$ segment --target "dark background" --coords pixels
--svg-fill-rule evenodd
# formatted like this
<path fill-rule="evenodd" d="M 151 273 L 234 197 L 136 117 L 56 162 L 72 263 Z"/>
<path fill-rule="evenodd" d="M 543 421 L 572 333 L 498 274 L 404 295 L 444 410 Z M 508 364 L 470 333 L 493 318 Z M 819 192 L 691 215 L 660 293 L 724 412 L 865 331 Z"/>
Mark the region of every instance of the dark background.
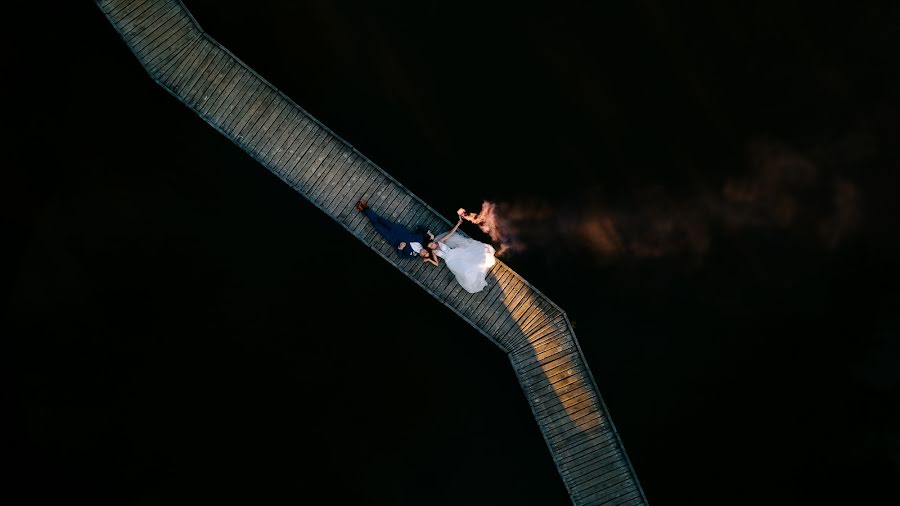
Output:
<path fill-rule="evenodd" d="M 477 208 L 482 198 L 567 212 L 586 199 L 584 188 L 601 188 L 621 212 L 640 212 L 642 189 L 652 188 L 679 202 L 692 202 L 694 187 L 713 188 L 748 171 L 748 145 L 763 139 L 813 160 L 822 174 L 851 182 L 858 195 L 858 218 L 836 245 L 822 244 L 814 226 L 711 228 L 708 250 L 646 258 L 626 253 L 609 260 L 572 244 L 544 243 L 505 260 L 567 311 L 649 500 L 655 504 L 897 503 L 900 454 L 897 393 L 900 350 L 896 192 L 898 156 L 897 4 L 758 2 L 743 8 L 714 2 L 550 2 L 509 6 L 444 2 L 220 2 L 192 0 L 186 3 L 208 32 L 315 116 L 448 217 L 458 206 Z M 93 3 L 16 2 L 7 15 L 7 124 L 14 132 L 4 162 L 5 249 L 2 360 L 4 504 L 341 503 L 368 504 L 564 504 L 567 495 L 508 362 L 487 340 L 397 272 L 153 83 Z M 827 184 L 797 198 L 801 208 L 814 214 L 827 207 Z"/>

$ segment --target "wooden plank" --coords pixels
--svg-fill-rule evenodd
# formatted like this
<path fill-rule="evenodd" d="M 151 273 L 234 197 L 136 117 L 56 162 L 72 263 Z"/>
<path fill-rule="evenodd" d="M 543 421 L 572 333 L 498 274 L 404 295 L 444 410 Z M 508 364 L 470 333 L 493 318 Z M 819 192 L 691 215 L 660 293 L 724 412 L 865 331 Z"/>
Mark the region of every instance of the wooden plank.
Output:
<path fill-rule="evenodd" d="M 519 320 L 519 328 L 526 334 L 528 334 L 531 327 L 533 326 L 535 319 L 546 319 L 546 305 L 540 297 L 534 299 L 534 301 L 530 310 L 525 312 Z"/>
<path fill-rule="evenodd" d="M 188 94 L 189 98 L 186 105 L 195 109 L 205 117 L 209 115 L 212 106 L 218 97 L 216 92 L 228 78 L 233 77 L 231 71 L 237 63 L 233 57 L 221 48 L 217 48 L 216 60 L 208 69 L 204 77 L 203 82 L 199 84 Z"/>
<path fill-rule="evenodd" d="M 619 449 L 615 435 L 612 431 L 604 431 L 583 439 L 579 442 L 562 447 L 558 447 L 555 452 L 557 456 L 557 463 L 562 468 L 566 468 L 588 459 L 598 456 L 620 455 Z"/>
<path fill-rule="evenodd" d="M 513 342 L 515 335 L 520 333 L 518 325 L 513 316 L 514 314 L 529 297 L 531 291 L 529 287 L 520 281 L 517 281 L 516 292 L 510 301 L 507 305 L 507 314 L 494 334 L 505 342 Z"/>
<path fill-rule="evenodd" d="M 323 165 L 327 167 L 331 160 L 334 152 L 339 151 L 340 144 L 334 137 L 326 132 L 326 135 L 314 153 L 310 153 L 301 170 L 296 173 L 297 189 L 309 198 L 308 187 L 310 183 L 314 180 L 318 172 L 322 169 Z"/>
<path fill-rule="evenodd" d="M 344 149 L 340 155 L 340 159 L 334 164 L 332 168 L 324 173 L 324 177 L 318 181 L 311 191 L 315 195 L 314 200 L 326 213 L 334 216 L 336 213 L 327 207 L 333 197 L 337 182 L 341 178 L 358 163 L 360 157 L 357 152 L 349 149 Z"/>
<path fill-rule="evenodd" d="M 548 377 L 554 375 L 560 368 L 567 369 L 575 369 L 583 367 L 583 363 L 577 350 L 569 350 L 564 353 L 559 354 L 551 359 L 545 359 L 532 364 L 526 369 L 522 369 L 516 372 L 525 377 L 535 373 L 535 371 L 539 371 Z"/>
<path fill-rule="evenodd" d="M 177 5 L 171 5 L 163 8 L 158 16 L 151 22 L 146 25 L 143 30 L 134 30 L 126 39 L 134 52 L 142 62 L 145 61 L 143 56 L 147 48 L 156 41 L 158 37 L 166 33 L 175 24 L 180 20 L 185 19 Z"/>
<path fill-rule="evenodd" d="M 591 455 L 607 455 L 611 449 L 618 448 L 617 443 L 617 439 L 612 431 L 605 431 L 588 438 L 577 444 L 570 445 L 564 448 L 560 448 L 555 452 L 558 464 L 562 467 L 566 467 L 574 464 L 586 458 Z"/>
<path fill-rule="evenodd" d="M 540 309 L 540 313 L 529 318 L 521 327 L 524 333 L 528 335 L 532 335 L 536 328 L 545 326 L 551 322 L 556 315 L 555 308 L 550 304 L 543 297 L 538 300 L 538 305 Z"/>
<path fill-rule="evenodd" d="M 220 130 L 227 132 L 230 137 L 231 125 L 240 115 L 243 105 L 254 93 L 259 84 L 259 80 L 247 69 L 242 67 L 239 71 L 237 81 L 229 85 L 230 89 L 226 88 L 224 98 L 214 111 L 211 111 L 210 120 L 219 126 Z"/>
<path fill-rule="evenodd" d="M 564 314 L 560 314 L 548 323 L 532 331 L 528 336 L 527 345 L 533 348 L 542 346 L 546 343 L 560 339 L 563 336 L 569 336 L 569 339 L 574 339 L 573 334 L 569 326 Z"/>
<path fill-rule="evenodd" d="M 377 213 L 383 216 L 384 208 L 386 204 L 396 193 L 398 189 L 394 182 L 388 178 L 382 176 L 384 181 L 376 188 L 374 193 L 368 201 L 370 207 Z M 373 227 L 370 227 L 364 236 L 364 240 L 368 243 L 377 245 L 386 244 Z M 395 245 L 390 245 L 391 249 L 395 249 Z"/>
<path fill-rule="evenodd" d="M 158 1 L 133 17 L 125 25 L 120 28 L 120 32 L 126 42 L 130 45 L 130 41 L 137 35 L 141 33 L 161 15 L 165 14 L 170 6 L 164 1 Z"/>
<path fill-rule="evenodd" d="M 178 51 L 173 57 L 162 63 L 158 66 L 155 72 L 157 81 L 164 85 L 167 89 L 171 89 L 172 80 L 178 70 L 185 64 L 185 60 L 191 55 L 202 42 L 203 36 L 191 36 L 183 48 Z"/>
<path fill-rule="evenodd" d="M 182 90 L 185 86 L 195 78 L 199 68 L 203 66 L 205 57 L 213 48 L 212 44 L 205 38 L 201 40 L 201 44 L 197 47 L 195 52 L 185 66 L 179 71 L 178 75 L 170 87 L 173 93 L 180 97 L 183 97 Z"/>
<path fill-rule="evenodd" d="M 612 488 L 629 479 L 626 465 L 620 460 L 612 463 L 599 469 L 593 469 L 574 484 L 577 496 L 582 497 L 589 497 L 596 496 L 601 494 L 605 496 L 617 493 L 621 490 Z M 627 483 L 624 487 L 628 487 Z"/>
<path fill-rule="evenodd" d="M 574 342 L 574 338 L 568 329 L 560 330 L 547 331 L 538 342 L 531 343 L 526 340 L 521 347 L 517 349 L 516 353 L 529 354 L 539 353 L 544 350 L 548 350 L 553 348 L 567 345 Z"/>
<path fill-rule="evenodd" d="M 215 77 L 228 62 L 233 60 L 229 55 L 216 46 L 207 58 L 208 62 L 202 70 L 198 74 L 193 84 L 189 84 L 184 87 L 182 94 L 184 104 L 203 115 L 206 111 L 197 107 L 200 103 L 206 90 L 210 87 L 215 79 Z"/>
<path fill-rule="evenodd" d="M 285 162 L 287 172 L 292 180 L 297 182 L 301 172 L 306 164 L 306 159 L 318 150 L 319 145 L 330 135 L 326 131 L 314 123 L 310 125 L 311 130 L 297 146 L 291 158 Z"/>
<path fill-rule="evenodd" d="M 385 177 L 381 185 L 379 185 L 372 196 L 368 201 L 369 206 L 377 213 L 382 216 L 384 216 L 384 209 L 391 198 L 395 195 L 398 190 L 397 186 L 390 179 Z"/>
<path fill-rule="evenodd" d="M 342 160 L 326 173 L 325 177 L 320 180 L 312 190 L 317 195 L 316 201 L 328 213 L 332 212 L 328 205 L 333 199 L 335 192 L 340 192 L 339 184 L 349 170 L 356 166 L 360 158 L 359 152 L 345 146 L 342 150 L 341 156 Z"/>
<path fill-rule="evenodd" d="M 620 454 L 606 456 L 602 458 L 590 458 L 586 460 L 575 470 L 568 468 L 562 468 L 561 476 L 573 485 L 577 489 L 584 489 L 599 476 L 607 475 L 605 480 L 609 481 L 627 468 L 627 467 Z M 621 472 L 611 475 L 607 474 L 617 469 Z"/>
<path fill-rule="evenodd" d="M 140 8 L 145 8 L 148 4 L 158 0 L 119 0 L 121 1 L 109 2 L 109 4 L 116 4 L 107 13 L 108 16 L 113 19 L 125 19 L 131 17 L 133 12 Z"/>
<path fill-rule="evenodd" d="M 332 193 L 325 204 L 326 209 L 333 214 L 338 216 L 340 221 L 348 226 L 351 217 L 355 212 L 355 204 L 357 196 L 356 189 L 360 185 L 360 180 L 366 173 L 365 166 L 367 162 L 363 156 L 357 153 L 357 157 L 353 165 L 348 168 L 340 183 Z"/>
<path fill-rule="evenodd" d="M 225 97 L 223 96 L 231 83 L 237 80 L 239 75 L 240 71 L 237 61 L 230 57 L 230 55 L 226 55 L 221 65 L 210 80 L 207 88 L 198 94 L 194 107 L 203 117 L 208 119 L 212 118 L 214 111 L 218 109 Z"/>
<path fill-rule="evenodd" d="M 337 141 L 330 154 L 320 163 L 319 167 L 306 183 L 306 193 L 310 196 L 310 200 L 316 203 L 320 203 L 326 196 L 323 186 L 324 180 L 331 175 L 340 170 L 342 166 L 350 160 L 352 151 L 343 143 Z"/>
<path fill-rule="evenodd" d="M 536 393 L 532 393 L 529 399 L 531 403 L 535 408 L 539 407 L 543 409 L 546 407 L 551 407 L 560 402 L 559 399 L 565 397 L 571 398 L 581 392 L 588 391 L 581 382 L 564 385 L 558 385 L 549 392 L 541 394 Z"/>
<path fill-rule="evenodd" d="M 600 469 L 609 468 L 614 465 L 623 463 L 622 455 L 618 452 L 614 452 L 603 454 L 597 452 L 585 453 L 582 458 L 576 460 L 565 466 L 560 466 L 561 472 L 563 476 L 575 483 L 582 482 L 590 479 L 590 475 Z"/>
<path fill-rule="evenodd" d="M 608 423 L 605 416 L 595 410 L 591 410 L 585 414 L 579 416 L 573 420 L 562 420 L 544 428 L 543 432 L 547 435 L 547 439 L 551 441 L 557 449 L 586 439 L 595 434 L 599 433 L 608 428 Z"/>
<path fill-rule="evenodd" d="M 361 198 L 367 198 L 369 189 L 381 179 L 378 172 L 373 169 L 370 161 L 366 160 L 365 164 L 360 167 L 360 176 L 354 185 L 350 193 L 353 207 L 355 208 L 355 202 Z M 368 224 L 368 221 L 363 214 L 354 210 L 349 216 L 347 225 L 355 234 L 359 235 L 362 231 L 362 227 L 363 223 Z"/>
<path fill-rule="evenodd" d="M 566 399 L 558 399 L 557 402 L 543 403 L 539 406 L 533 406 L 533 413 L 539 425 L 550 425 L 556 423 L 561 419 L 577 414 L 586 409 L 591 410 L 600 411 L 597 397 L 589 390 L 575 391 L 569 393 Z"/>
<path fill-rule="evenodd" d="M 502 269 L 502 272 L 509 275 L 503 277 L 502 287 L 502 295 L 501 299 L 504 309 L 501 315 L 487 323 L 484 329 L 493 336 L 496 332 L 508 318 L 510 315 L 510 309 L 509 305 L 522 286 L 517 276 L 510 269 Z"/>
<path fill-rule="evenodd" d="M 551 345 L 556 342 L 567 340 L 575 340 L 574 334 L 569 327 L 567 322 L 564 317 L 559 323 L 554 323 L 543 328 L 528 336 L 528 338 L 523 344 L 523 349 L 526 348 L 536 349 Z"/>
<path fill-rule="evenodd" d="M 269 132 L 269 142 L 263 147 L 258 150 L 258 155 L 260 159 L 264 160 L 268 167 L 273 170 L 282 170 L 272 165 L 272 154 L 280 151 L 290 134 L 300 121 L 302 117 L 296 107 L 291 104 L 285 107 L 281 116 L 273 125 Z"/>
<path fill-rule="evenodd" d="M 222 130 L 227 131 L 234 142 L 238 142 L 236 132 L 236 128 L 239 122 L 248 114 L 249 110 L 261 94 L 267 93 L 267 89 L 262 81 L 249 69 L 247 69 L 246 78 L 241 84 L 241 88 L 235 99 L 227 106 L 225 111 L 223 111 L 220 123 Z"/>
<path fill-rule="evenodd" d="M 594 390 L 574 387 L 565 390 L 559 389 L 554 391 L 554 395 L 549 398 L 533 398 L 531 404 L 535 413 L 541 413 L 551 408 L 556 404 L 560 404 L 571 401 L 589 393 L 594 394 L 595 399 L 599 400 L 599 396 Z M 601 410 L 599 401 L 596 409 Z"/>
<path fill-rule="evenodd" d="M 363 198 L 368 202 L 377 187 L 384 184 L 385 180 L 378 172 L 372 169 L 371 162 L 366 161 L 366 170 L 369 175 L 365 178 L 360 180 L 356 193 L 356 200 Z M 356 212 L 350 216 L 348 227 L 364 242 L 369 243 L 368 237 L 374 230 L 372 225 L 363 212 Z"/>
<path fill-rule="evenodd" d="M 484 323 L 490 316 L 489 311 L 491 307 L 498 299 L 503 297 L 502 292 L 497 282 L 496 276 L 501 270 L 501 266 L 496 262 L 488 271 L 486 278 L 487 286 L 480 292 L 474 295 L 470 302 L 472 310 L 470 314 L 474 316 L 473 320 L 479 328 L 483 327 Z M 484 295 L 480 300 L 475 298 L 483 293 Z"/>
<path fill-rule="evenodd" d="M 290 159 L 293 155 L 296 146 L 311 130 L 309 123 L 309 118 L 298 111 L 291 120 L 290 130 L 287 134 L 283 142 L 280 146 L 276 146 L 275 152 L 269 154 L 269 158 L 273 167 L 278 167 L 279 172 L 286 175 L 287 167 L 284 161 Z"/>
<path fill-rule="evenodd" d="M 105 0 L 100 3 L 101 10 L 108 16 L 113 19 L 120 19 L 128 15 L 131 11 L 144 5 L 149 1 L 155 1 L 153 0 Z"/>
<path fill-rule="evenodd" d="M 541 372 L 545 375 L 551 375 L 561 368 L 577 368 L 582 367 L 583 361 L 579 354 L 577 349 L 570 349 L 559 351 L 528 364 L 521 369 L 516 371 L 519 375 L 525 377 L 533 374 L 537 371 Z"/>
<path fill-rule="evenodd" d="M 263 82 L 258 89 L 258 92 L 253 102 L 246 107 L 244 113 L 232 128 L 232 134 L 237 142 L 243 146 L 245 143 L 245 139 L 249 132 L 252 132 L 252 128 L 260 118 L 278 99 L 277 95 L 267 86 Z"/>
<path fill-rule="evenodd" d="M 489 324 L 500 317 L 506 312 L 506 308 L 504 300 L 504 293 L 501 282 L 510 276 L 509 270 L 499 270 L 499 277 L 495 277 L 492 287 L 496 295 L 490 299 L 487 299 L 483 304 L 486 308 L 474 312 L 475 321 L 479 322 L 479 326 L 483 328 L 487 328 Z"/>
<path fill-rule="evenodd" d="M 531 345 L 523 349 L 516 352 L 513 357 L 513 365 L 516 371 L 526 371 L 529 369 L 528 365 L 533 365 L 538 362 L 542 362 L 548 357 L 563 352 L 572 352 L 577 351 L 574 340 L 570 339 L 549 339 L 537 344 Z"/>
<path fill-rule="evenodd" d="M 269 132 L 275 122 L 281 119 L 283 114 L 290 104 L 279 95 L 276 95 L 274 102 L 267 112 L 259 119 L 256 125 L 252 129 L 248 130 L 248 134 L 245 140 L 244 145 L 247 150 L 258 154 L 260 150 L 265 148 L 272 140 L 269 134 Z"/>
<path fill-rule="evenodd" d="M 583 382 L 585 371 L 569 362 L 564 362 L 552 371 L 546 372 L 542 369 L 538 368 L 530 372 L 528 376 L 521 376 L 523 389 L 529 392 L 540 392 L 549 387 L 555 394 L 556 390 L 555 386 L 565 386 L 570 383 L 565 383 L 568 379 L 577 378 Z"/>
<path fill-rule="evenodd" d="M 177 31 L 173 31 L 165 42 L 148 54 L 145 65 L 150 74 L 158 78 L 162 77 L 162 70 L 168 66 L 169 62 L 181 55 L 196 39 L 199 35 L 198 29 L 188 22 Z"/>
<path fill-rule="evenodd" d="M 257 124 L 262 120 L 268 116 L 272 108 L 278 106 L 282 101 L 280 97 L 269 87 L 263 83 L 260 87 L 256 98 L 253 102 L 246 110 L 244 114 L 234 127 L 233 132 L 236 141 L 245 149 L 250 151 L 247 141 L 257 133 Z"/>
<path fill-rule="evenodd" d="M 571 386 L 576 380 L 582 389 L 588 385 L 586 371 L 585 370 L 569 370 L 567 375 L 554 378 L 549 382 L 532 379 L 540 384 L 533 387 L 523 382 L 523 388 L 527 393 L 536 397 L 540 397 L 547 395 L 558 396 L 561 388 Z M 542 372 L 538 369 L 537 376 L 543 376 Z"/>
<path fill-rule="evenodd" d="M 637 506 L 645 504 L 641 497 L 641 492 L 639 488 L 635 487 L 632 491 L 628 492 L 621 496 L 609 500 L 608 504 L 611 506 Z"/>
<path fill-rule="evenodd" d="M 607 504 L 615 498 L 631 492 L 637 489 L 637 485 L 633 478 L 632 474 L 625 463 L 623 462 L 622 467 L 616 470 L 611 470 L 605 475 L 600 476 L 591 482 L 587 483 L 583 485 L 579 484 L 579 496 L 591 501 Z"/>
<path fill-rule="evenodd" d="M 268 122 L 275 120 L 280 112 L 286 104 L 283 96 L 274 89 L 270 88 L 271 95 L 259 110 L 257 115 L 249 121 L 245 129 L 240 135 L 242 138 L 241 144 L 243 149 L 251 154 L 255 154 L 254 143 L 260 134 L 265 134 L 265 128 Z"/>
<path fill-rule="evenodd" d="M 180 12 L 179 6 L 168 6 L 163 8 L 155 19 L 141 30 L 135 29 L 126 39 L 133 51 L 142 63 L 146 63 L 146 55 L 148 51 L 154 47 L 160 37 L 166 34 L 180 21 L 188 20 L 189 19 Z"/>
<path fill-rule="evenodd" d="M 404 210 L 408 207 L 411 202 L 411 198 L 407 189 L 401 186 L 398 187 L 398 192 L 394 200 L 392 200 L 386 210 L 390 219 L 399 223 L 409 226 L 410 224 L 404 215 Z"/>
<path fill-rule="evenodd" d="M 582 468 L 577 475 L 561 473 L 562 478 L 569 482 L 574 490 L 578 491 L 579 495 L 592 495 L 602 491 L 612 496 L 622 495 L 630 491 L 629 485 L 634 483 L 626 483 L 622 485 L 622 475 L 629 476 L 627 464 L 621 459 L 602 460 Z"/>
<path fill-rule="evenodd" d="M 593 411 L 602 414 L 597 397 L 590 391 L 581 390 L 569 392 L 566 400 L 559 399 L 555 402 L 545 402 L 540 405 L 540 409 L 534 408 L 533 413 L 538 423 L 541 427 L 545 427 L 555 426 L 573 417 L 577 417 L 589 411 Z"/>
<path fill-rule="evenodd" d="M 361 161 L 361 155 L 353 149 L 350 153 L 349 163 L 342 164 L 338 170 L 331 172 L 328 178 L 324 181 L 321 189 L 320 204 L 325 211 L 333 215 L 337 213 L 339 208 L 347 206 L 346 200 L 353 199 L 348 195 L 341 199 L 341 206 L 334 207 L 335 198 L 347 189 L 345 185 L 349 180 L 352 171 L 354 171 Z"/>
<path fill-rule="evenodd" d="M 589 487 L 579 487 L 578 493 L 573 495 L 584 501 L 597 501 L 602 504 L 606 499 L 631 490 L 635 485 L 632 481 L 630 473 L 625 469 L 619 469 L 615 471 L 610 471 L 610 474 L 598 477 L 595 482 L 591 483 Z"/>
<path fill-rule="evenodd" d="M 304 194 L 311 196 L 312 187 L 321 175 L 323 171 L 329 170 L 335 158 L 340 156 L 345 146 L 340 140 L 333 136 L 329 136 L 328 144 L 311 163 L 304 172 L 304 177 L 301 178 L 301 187 Z"/>
<path fill-rule="evenodd" d="M 622 454 L 616 435 L 612 430 L 604 430 L 592 434 L 588 437 L 582 438 L 578 442 L 557 448 L 557 461 L 561 469 L 568 471 L 577 468 L 597 459 L 612 459 L 621 458 Z"/>
<path fill-rule="evenodd" d="M 512 281 L 516 277 L 507 269 L 500 269 L 494 277 L 494 280 L 497 286 L 498 294 L 493 306 L 489 311 L 490 314 L 485 316 L 485 320 L 481 327 L 489 333 L 491 328 L 498 324 L 508 313 L 507 302 L 507 298 Z"/>
<path fill-rule="evenodd" d="M 523 315 L 528 314 L 536 310 L 534 305 L 535 299 L 534 293 L 531 289 L 527 289 L 524 294 L 524 298 L 521 302 L 512 312 L 512 317 L 517 327 L 521 332 L 521 322 Z"/>
<path fill-rule="evenodd" d="M 197 94 L 197 88 L 205 88 L 208 84 L 208 77 L 210 73 L 223 58 L 223 51 L 215 45 L 211 45 L 210 50 L 203 59 L 196 67 L 193 76 L 183 86 L 179 94 L 183 101 L 188 107 L 192 107 L 192 98 Z"/>
<path fill-rule="evenodd" d="M 472 322 L 478 325 L 479 321 L 473 317 L 475 313 L 482 313 L 487 308 L 481 306 L 481 305 L 497 296 L 496 284 L 488 285 L 488 286 L 482 290 L 473 294 L 465 301 L 460 305 L 456 306 L 462 313 L 467 315 Z"/>
<path fill-rule="evenodd" d="M 123 39 L 127 41 L 126 35 L 132 30 L 136 24 L 154 11 L 162 6 L 162 2 L 158 0 L 150 0 L 139 7 L 131 11 L 126 16 L 117 16 L 113 18 L 117 29 L 123 37 Z"/>
<path fill-rule="evenodd" d="M 593 412 L 600 413 L 599 405 L 595 396 L 591 395 L 591 390 L 576 393 L 567 400 L 558 400 L 558 409 L 545 409 L 540 412 L 535 411 L 535 416 L 539 425 L 544 426 L 549 426 L 557 424 L 567 419 L 573 419 L 581 416 L 589 412 Z"/>
<path fill-rule="evenodd" d="M 280 148 L 280 152 L 272 156 L 272 162 L 286 177 L 290 175 L 290 170 L 292 167 L 289 163 L 297 153 L 298 149 L 306 150 L 306 139 L 315 132 L 315 124 L 306 116 L 299 112 L 296 118 L 297 123 L 284 145 Z"/>
<path fill-rule="evenodd" d="M 293 165 L 290 171 L 291 179 L 295 182 L 295 186 L 298 190 L 306 170 L 310 164 L 320 153 L 323 149 L 327 147 L 331 137 L 323 128 L 316 133 L 315 137 L 312 141 L 300 155 L 295 157 L 292 162 L 288 163 Z"/>
<path fill-rule="evenodd" d="M 190 18 L 182 14 L 175 13 L 166 23 L 158 28 L 152 37 L 148 37 L 139 42 L 135 42 L 134 47 L 135 52 L 141 55 L 141 60 L 149 70 L 151 63 L 160 52 L 164 51 L 183 38 L 189 35 L 191 25 Z"/>
<path fill-rule="evenodd" d="M 515 350 L 521 348 L 528 344 L 528 335 L 527 331 L 523 326 L 539 308 L 539 302 L 533 290 L 529 288 L 530 294 L 529 302 L 531 307 L 527 306 L 515 311 L 513 316 L 519 336 L 512 342 Z"/>
<path fill-rule="evenodd" d="M 568 393 L 574 388 L 583 388 L 587 385 L 584 371 L 579 371 L 574 375 L 568 377 L 549 385 L 545 385 L 539 388 L 530 388 L 526 390 L 526 394 L 536 402 L 544 402 L 556 398 L 564 393 Z"/>

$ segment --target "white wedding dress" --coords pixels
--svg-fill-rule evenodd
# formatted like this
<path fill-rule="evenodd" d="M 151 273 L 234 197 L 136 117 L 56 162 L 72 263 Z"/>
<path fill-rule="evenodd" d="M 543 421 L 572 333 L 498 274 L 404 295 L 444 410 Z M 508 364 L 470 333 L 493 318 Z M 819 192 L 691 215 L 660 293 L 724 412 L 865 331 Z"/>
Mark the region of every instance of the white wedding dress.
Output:
<path fill-rule="evenodd" d="M 470 293 L 475 293 L 484 289 L 487 285 L 486 278 L 487 273 L 496 262 L 495 251 L 492 246 L 454 233 L 443 243 L 439 243 L 439 248 L 433 252 L 443 259 L 462 287 Z"/>

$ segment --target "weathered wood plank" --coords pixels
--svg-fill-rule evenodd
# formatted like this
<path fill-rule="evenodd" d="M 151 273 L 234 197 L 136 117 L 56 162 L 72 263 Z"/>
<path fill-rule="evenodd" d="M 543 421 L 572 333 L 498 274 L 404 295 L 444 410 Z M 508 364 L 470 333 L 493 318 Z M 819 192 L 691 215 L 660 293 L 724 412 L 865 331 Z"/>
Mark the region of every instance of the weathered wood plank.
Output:
<path fill-rule="evenodd" d="M 186 63 L 185 67 L 180 70 L 176 79 L 170 87 L 171 91 L 179 97 L 183 97 L 182 91 L 184 87 L 190 83 L 196 78 L 199 68 L 202 68 L 206 62 L 206 56 L 212 51 L 214 46 L 207 39 L 203 38 L 200 44 L 196 49 L 196 51 Z"/>
<path fill-rule="evenodd" d="M 137 36 L 141 34 L 161 16 L 166 14 L 171 6 L 169 3 L 163 0 L 158 0 L 153 4 L 148 6 L 148 8 L 133 16 L 132 19 L 125 24 L 120 31 L 127 44 Z"/>
<path fill-rule="evenodd" d="M 163 24 L 156 28 L 152 34 L 140 40 L 134 40 L 134 51 L 139 54 L 143 63 L 149 68 L 154 58 L 159 52 L 164 50 L 182 38 L 188 35 L 191 24 L 189 18 L 177 11 L 173 11 L 172 16 Z"/>
<path fill-rule="evenodd" d="M 180 20 L 185 20 L 184 16 L 180 15 L 180 11 L 176 5 L 170 5 L 162 8 L 157 16 L 151 21 L 148 21 L 144 27 L 136 29 L 126 36 L 127 41 L 132 47 L 132 49 L 142 61 L 144 54 L 148 45 L 153 44 L 159 36 L 167 32 L 169 28 Z"/>
<path fill-rule="evenodd" d="M 221 68 L 231 60 L 230 55 L 220 50 L 214 46 L 213 51 L 208 54 L 206 63 L 202 68 L 197 71 L 193 81 L 185 85 L 181 94 L 184 103 L 189 107 L 194 109 L 203 116 L 207 111 L 196 108 L 202 98 L 203 94 L 210 85 L 214 78 Z"/>
<path fill-rule="evenodd" d="M 274 123 L 269 133 L 269 140 L 265 145 L 260 147 L 257 151 L 259 159 L 264 160 L 267 166 L 270 170 L 277 171 L 278 167 L 272 163 L 272 154 L 279 151 L 290 134 L 298 124 L 301 117 L 293 105 L 289 105 L 283 109 L 283 112 L 279 119 Z"/>
<path fill-rule="evenodd" d="M 137 25 L 142 22 L 146 22 L 153 14 L 158 9 L 162 8 L 166 2 L 158 0 L 150 0 L 139 7 L 129 12 L 128 16 L 118 16 L 115 23 L 118 30 L 127 44 L 129 33 L 134 30 Z"/>
<path fill-rule="evenodd" d="M 178 29 L 171 32 L 166 40 L 162 42 L 147 55 L 147 59 L 145 65 L 149 73 L 158 79 L 162 77 L 162 70 L 174 59 L 181 55 L 200 35 L 198 30 L 194 27 L 192 23 L 188 20 Z"/>
<path fill-rule="evenodd" d="M 257 101 L 258 97 L 268 91 L 264 83 L 260 80 L 248 69 L 246 76 L 246 80 L 242 83 L 242 87 L 238 92 L 236 98 L 227 108 L 224 112 L 221 122 L 221 128 L 231 136 L 232 140 L 239 143 L 236 128 L 239 122 L 245 118 L 253 104 Z"/>

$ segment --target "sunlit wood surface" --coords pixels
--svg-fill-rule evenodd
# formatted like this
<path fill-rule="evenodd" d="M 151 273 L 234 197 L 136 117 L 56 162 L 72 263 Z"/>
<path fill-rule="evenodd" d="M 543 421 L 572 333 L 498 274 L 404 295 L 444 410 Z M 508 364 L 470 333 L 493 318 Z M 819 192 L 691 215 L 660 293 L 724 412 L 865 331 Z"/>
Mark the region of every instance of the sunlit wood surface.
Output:
<path fill-rule="evenodd" d="M 400 260 L 354 207 L 357 198 L 365 196 L 372 208 L 389 218 L 409 226 L 424 225 L 437 233 L 451 227 L 449 222 L 340 137 L 333 133 L 205 33 L 179 0 L 98 0 L 98 5 L 153 79 L 171 94 L 327 214 L 391 264 L 481 332 L 507 354 L 571 498 L 574 504 L 646 504 L 645 498 L 564 312 L 500 261 L 490 271 L 488 288 L 474 295 L 463 291 L 446 268 L 436 269 L 417 260 Z M 527 483 L 509 484 L 520 488 Z"/>

